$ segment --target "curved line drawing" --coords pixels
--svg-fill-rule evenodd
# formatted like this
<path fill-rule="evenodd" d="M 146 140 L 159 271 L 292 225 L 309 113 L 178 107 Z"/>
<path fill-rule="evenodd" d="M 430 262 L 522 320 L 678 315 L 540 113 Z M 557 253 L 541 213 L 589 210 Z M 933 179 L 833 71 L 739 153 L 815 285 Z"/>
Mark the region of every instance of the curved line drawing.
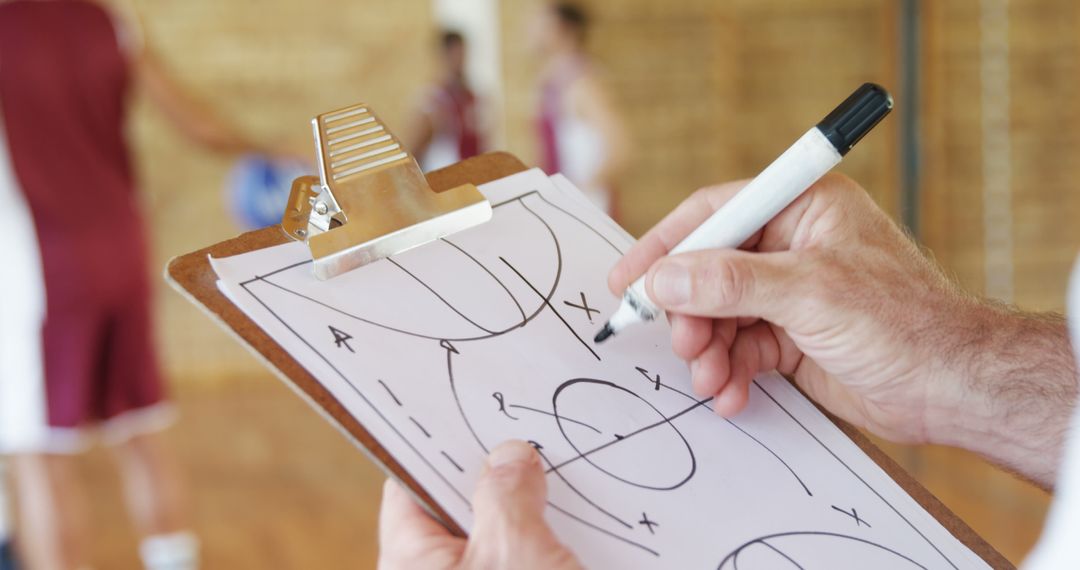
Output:
<path fill-rule="evenodd" d="M 734 570 L 738 570 L 738 556 L 747 548 L 756 544 L 761 544 L 777 552 L 782 556 L 790 561 L 798 568 L 803 568 L 788 555 L 775 546 L 766 542 L 775 539 L 796 536 L 821 536 L 849 540 L 867 545 L 888 553 L 911 564 L 915 567 L 927 570 L 925 566 L 911 558 L 897 551 L 890 548 L 869 540 L 843 534 L 823 531 L 793 531 L 773 534 L 754 539 L 743 544 L 727 555 L 718 565 L 718 570 L 722 570 L 730 561 Z"/>
<path fill-rule="evenodd" d="M 557 267 L 555 276 L 550 290 L 535 311 L 520 322 L 503 330 L 488 334 L 469 337 L 451 338 L 416 333 L 381 323 L 350 313 L 298 292 L 292 290 L 268 279 L 264 276 L 257 277 L 255 280 L 269 284 L 281 290 L 309 301 L 342 315 L 372 326 L 413 337 L 431 340 L 459 342 L 479 341 L 497 337 L 523 327 L 537 317 L 548 306 L 556 291 L 561 279 L 563 263 L 560 243 L 554 231 L 547 221 L 526 206 L 521 202 L 522 207 L 540 221 L 548 231 L 555 247 L 557 259 Z M 531 194 L 527 194 L 516 199 L 498 205 L 502 206 L 509 202 L 518 201 Z"/>
<path fill-rule="evenodd" d="M 450 387 L 454 400 L 462 419 L 473 438 L 486 455 L 491 452 L 478 435 L 464 410 L 458 393 L 452 365 L 452 356 L 455 352 L 446 348 L 447 369 Z M 550 501 L 546 504 L 568 517 L 608 536 L 637 547 L 659 557 L 658 552 L 632 540 L 621 536 L 587 521 Z M 616 517 L 587 500 L 590 504 L 609 517 Z M 577 490 L 567 482 L 567 486 L 577 493 Z M 550 461 L 545 458 L 550 466 Z"/>
<path fill-rule="evenodd" d="M 680 411 L 670 416 L 664 416 L 661 413 L 661 420 L 637 429 L 624 435 L 621 439 L 615 439 L 595 447 L 565 460 L 555 465 L 554 468 L 559 468 L 580 460 L 584 459 L 588 456 L 614 445 L 622 443 L 640 434 L 676 419 L 696 409 L 701 404 L 703 404 L 709 400 L 706 399 Z"/>
<path fill-rule="evenodd" d="M 798 564 L 795 560 L 779 549 L 765 541 L 761 541 L 760 543 L 776 553 L 793 564 L 798 570 L 805 570 L 802 566 Z M 735 565 L 737 570 L 737 560 L 738 556 L 737 555 L 734 561 L 733 561 Z"/>
<path fill-rule="evenodd" d="M 514 404 L 510 404 L 506 407 L 512 408 L 521 409 L 554 417 L 557 415 L 556 414 L 540 409 L 522 405 Z M 561 419 L 587 428 L 598 434 L 602 434 L 602 431 L 587 423 L 564 416 L 561 416 Z"/>
<path fill-rule="evenodd" d="M 813 496 L 813 494 L 807 485 L 788 463 L 769 447 L 738 425 L 732 420 L 728 418 L 723 418 L 727 423 L 749 438 L 763 448 L 786 468 L 809 496 Z M 677 393 L 690 400 L 695 402 L 711 415 L 715 414 L 712 410 L 704 404 L 712 399 L 700 401 L 684 391 L 662 382 L 658 379 L 649 378 L 646 374 L 646 379 L 654 385 L 660 386 Z M 639 367 L 638 371 L 643 371 Z"/>
<path fill-rule="evenodd" d="M 520 303 L 506 285 L 485 265 L 468 252 L 453 242 L 446 238 L 440 238 L 440 240 L 460 252 L 487 273 L 507 294 L 517 308 L 521 316 L 523 322 L 526 320 L 526 314 Z"/>
<path fill-rule="evenodd" d="M 491 452 L 483 443 L 465 412 L 457 390 L 456 381 L 453 371 L 452 358 L 453 351 L 447 348 L 446 353 L 447 372 L 450 388 L 456 405 L 461 416 L 466 426 L 474 438 L 486 455 Z"/>
<path fill-rule="evenodd" d="M 726 422 L 767 451 L 771 455 L 786 468 L 801 486 L 808 496 L 813 496 L 813 494 L 807 485 L 787 462 L 768 446 L 728 418 L 724 418 Z"/>
<path fill-rule="evenodd" d="M 614 521 L 628 529 L 634 529 L 631 524 L 621 519 L 612 513 L 601 507 L 590 499 L 567 480 L 565 476 L 553 467 L 552 472 L 574 493 L 587 503 Z M 544 461 L 551 467 L 552 463 L 546 455 L 542 451 L 540 447 L 536 447 L 537 452 Z"/>
<path fill-rule="evenodd" d="M 613 243 L 605 236 L 590 225 L 577 216 L 550 201 L 541 194 L 537 192 L 536 196 L 553 208 L 559 211 L 573 219 L 599 237 L 614 249 L 620 256 L 625 253 Z"/>
<path fill-rule="evenodd" d="M 566 441 L 582 459 L 598 470 L 617 480 L 630 485 L 641 488 L 662 491 L 677 489 L 690 480 L 696 472 L 697 466 L 696 458 L 692 448 L 687 440 L 668 418 L 647 400 L 634 392 L 628 389 L 608 381 L 586 378 L 578 378 L 564 382 L 557 387 L 552 398 L 552 407 L 558 428 Z M 558 400 L 561 393 L 568 388 L 581 383 L 610 387 L 628 394 L 644 403 L 663 419 L 662 423 L 666 423 L 683 442 L 691 462 L 689 473 L 676 483 L 668 486 L 654 486 L 634 482 L 619 476 L 605 469 L 596 463 L 580 450 L 566 433 L 561 417 L 558 413 Z M 557 473 L 559 468 L 567 463 L 564 462 L 558 466 L 552 466 L 549 470 Z M 627 441 L 625 437 L 615 441 Z M 654 424 L 650 429 L 658 426 Z"/>
<path fill-rule="evenodd" d="M 860 482 L 886 505 L 933 549 L 955 570 L 959 567 L 932 541 L 891 503 L 887 500 L 872 486 L 868 483 L 850 466 L 839 457 L 833 450 L 823 443 L 820 439 L 781 404 L 762 386 L 755 379 L 751 383 L 763 393 L 809 435 Z"/>
<path fill-rule="evenodd" d="M 497 332 L 484 327 L 470 318 L 465 314 L 449 302 L 432 287 L 396 261 L 391 257 L 385 257 L 387 261 L 399 269 L 426 289 L 447 307 L 461 318 L 482 331 L 491 334 L 495 334 Z M 517 308 L 521 309 L 519 303 Z"/>

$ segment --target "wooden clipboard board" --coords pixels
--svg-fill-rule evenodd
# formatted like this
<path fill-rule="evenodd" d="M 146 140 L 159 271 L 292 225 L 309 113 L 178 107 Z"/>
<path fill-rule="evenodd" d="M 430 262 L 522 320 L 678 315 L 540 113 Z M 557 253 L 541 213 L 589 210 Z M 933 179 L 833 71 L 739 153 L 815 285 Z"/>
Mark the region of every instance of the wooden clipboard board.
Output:
<path fill-rule="evenodd" d="M 173 258 L 167 265 L 165 276 L 168 283 L 244 344 L 340 429 L 359 447 L 382 466 L 386 472 L 401 482 L 455 533 L 464 536 L 464 532 L 434 500 L 317 380 L 220 292 L 216 284 L 217 277 L 209 262 L 209 257 L 226 257 L 285 243 L 290 240 L 279 227 L 274 226 L 242 234 L 215 245 Z M 1014 569 L 1013 565 L 886 454 L 854 427 L 822 409 L 825 414 L 880 467 L 960 541 L 995 569 Z M 467 183 L 480 185 L 526 170 L 526 166 L 513 155 L 502 151 L 475 157 L 426 175 L 432 190 L 441 191 Z"/>

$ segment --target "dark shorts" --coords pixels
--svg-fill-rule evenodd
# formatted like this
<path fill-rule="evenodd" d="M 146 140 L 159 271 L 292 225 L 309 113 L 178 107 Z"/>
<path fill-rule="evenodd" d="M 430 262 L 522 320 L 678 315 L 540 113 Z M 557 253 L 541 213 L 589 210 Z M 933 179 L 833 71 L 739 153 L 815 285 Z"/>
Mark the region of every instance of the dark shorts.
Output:
<path fill-rule="evenodd" d="M 148 295 L 138 290 L 123 298 L 50 312 L 42 329 L 46 398 L 50 426 L 56 428 L 77 428 L 114 419 L 126 413 L 155 405 L 163 400 L 163 389 L 156 361 Z"/>
<path fill-rule="evenodd" d="M 1 304 L 6 317 L 0 322 L 0 375 L 0 453 L 74 453 L 84 450 L 97 435 L 107 443 L 118 443 L 140 433 L 161 429 L 171 423 L 173 410 L 165 404 L 165 392 L 157 363 L 148 280 L 140 246 L 125 252 L 107 244 L 87 244 L 59 251 L 47 242 L 38 242 L 37 260 L 32 253 L 12 279 L 27 281 Z M 59 255 L 71 256 L 62 263 L 54 262 Z"/>

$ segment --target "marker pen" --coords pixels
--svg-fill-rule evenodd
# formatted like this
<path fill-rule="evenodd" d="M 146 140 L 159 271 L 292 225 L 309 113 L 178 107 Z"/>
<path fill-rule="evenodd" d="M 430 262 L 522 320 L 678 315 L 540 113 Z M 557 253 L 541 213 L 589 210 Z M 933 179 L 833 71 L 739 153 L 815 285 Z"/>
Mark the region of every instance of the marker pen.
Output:
<path fill-rule="evenodd" d="M 708 249 L 737 248 L 842 160 L 843 156 L 893 108 L 893 99 L 885 89 L 873 83 L 864 83 L 820 122 L 808 131 L 789 148 L 703 223 L 672 249 L 669 255 Z M 653 320 L 660 311 L 647 295 L 644 275 L 626 290 L 619 308 L 594 338 L 594 342 L 600 343 L 634 323 Z"/>

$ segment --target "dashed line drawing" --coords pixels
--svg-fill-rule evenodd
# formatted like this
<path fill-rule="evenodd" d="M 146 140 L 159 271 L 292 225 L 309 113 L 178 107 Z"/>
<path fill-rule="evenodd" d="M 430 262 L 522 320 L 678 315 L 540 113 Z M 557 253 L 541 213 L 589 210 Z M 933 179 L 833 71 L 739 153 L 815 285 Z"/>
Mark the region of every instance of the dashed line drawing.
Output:
<path fill-rule="evenodd" d="M 399 406 L 402 406 L 402 403 L 396 396 L 386 383 L 382 379 L 378 379 L 377 382 L 383 387 L 386 392 L 394 402 L 396 404 Z"/>
<path fill-rule="evenodd" d="M 431 434 L 413 417 L 409 415 L 409 420 L 418 428 L 425 437 L 431 438 Z"/>
<path fill-rule="evenodd" d="M 441 455 L 446 458 L 448 462 L 452 464 L 455 469 L 459 472 L 464 472 L 464 468 L 448 454 L 444 451 L 440 451 Z"/>

